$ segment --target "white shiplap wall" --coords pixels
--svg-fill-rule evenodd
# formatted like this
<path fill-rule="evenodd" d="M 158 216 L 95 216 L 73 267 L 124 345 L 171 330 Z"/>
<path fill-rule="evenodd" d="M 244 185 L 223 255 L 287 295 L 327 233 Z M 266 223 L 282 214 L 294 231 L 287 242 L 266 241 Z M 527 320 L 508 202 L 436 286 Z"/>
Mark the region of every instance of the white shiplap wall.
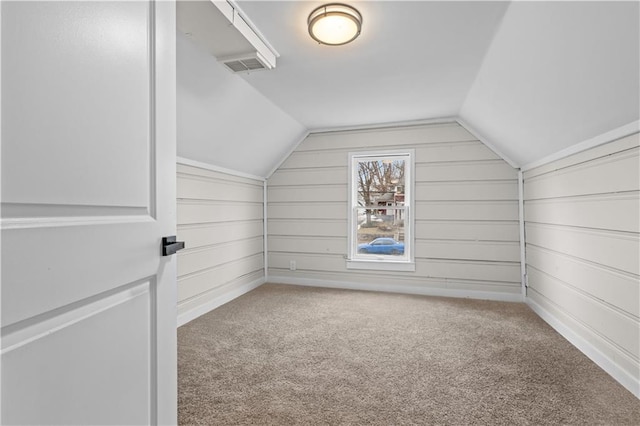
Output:
<path fill-rule="evenodd" d="M 528 285 L 527 302 L 541 315 L 630 390 L 640 397 L 640 362 L 640 286 L 639 282 L 640 234 L 640 177 L 639 134 L 632 135 L 569 157 L 524 172 L 524 204 Z"/>
<path fill-rule="evenodd" d="M 439 295 L 464 296 L 505 300 L 521 300 L 518 195 L 517 171 L 509 165 L 457 123 L 310 134 L 268 180 L 268 274 L 270 282 L 316 285 Z M 416 272 L 355 271 L 346 269 L 347 240 L 348 152 L 415 148 L 416 181 L 415 244 Z M 291 261 L 295 262 L 295 271 L 290 270 Z"/>
<path fill-rule="evenodd" d="M 264 201 L 264 181 L 195 166 L 177 163 L 177 194 L 178 240 L 185 241 L 186 248 L 178 253 L 178 321 L 180 325 L 264 283 L 263 205 Z"/>

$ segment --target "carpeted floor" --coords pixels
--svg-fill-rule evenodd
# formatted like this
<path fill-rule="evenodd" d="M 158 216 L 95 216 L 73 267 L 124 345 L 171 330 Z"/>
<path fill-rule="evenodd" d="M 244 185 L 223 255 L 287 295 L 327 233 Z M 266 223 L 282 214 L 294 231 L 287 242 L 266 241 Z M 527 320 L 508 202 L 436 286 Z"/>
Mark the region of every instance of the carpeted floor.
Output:
<path fill-rule="evenodd" d="M 183 425 L 491 425 L 636 425 L 640 424 L 640 401 L 565 340 L 523 304 L 312 288 L 269 284 L 265 285 L 181 327 L 178 332 L 179 352 L 179 423 Z"/>

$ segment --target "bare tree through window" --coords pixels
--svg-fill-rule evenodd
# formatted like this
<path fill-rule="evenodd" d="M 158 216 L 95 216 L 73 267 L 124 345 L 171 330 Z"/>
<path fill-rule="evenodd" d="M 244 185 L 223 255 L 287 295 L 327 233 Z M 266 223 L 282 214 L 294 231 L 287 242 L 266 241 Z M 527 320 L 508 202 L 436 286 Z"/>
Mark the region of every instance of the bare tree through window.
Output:
<path fill-rule="evenodd" d="M 371 215 L 375 209 L 370 207 L 377 207 L 376 202 L 397 203 L 398 199 L 397 194 L 404 195 L 404 160 L 384 159 L 373 161 L 358 161 L 358 183 L 359 205 L 366 207 L 366 225 L 371 226 Z M 400 201 L 404 202 L 404 198 Z"/>
<path fill-rule="evenodd" d="M 402 245 L 404 241 L 403 223 L 404 215 L 405 159 L 390 157 L 363 159 L 357 162 L 357 183 L 358 207 L 357 212 L 358 226 L 357 237 L 359 243 L 374 243 L 377 238 L 387 238 L 383 241 L 388 243 L 390 238 Z M 358 248 L 361 254 L 372 253 L 383 248 L 371 247 L 362 245 Z M 403 254 L 404 249 L 397 246 L 383 254 Z"/>
<path fill-rule="evenodd" d="M 370 268 L 378 262 L 388 263 L 390 268 L 405 268 L 401 263 L 413 263 L 412 236 L 413 220 L 411 191 L 413 187 L 413 150 L 401 151 L 389 151 L 365 153 L 350 153 L 350 205 L 351 215 L 349 220 L 350 228 L 349 238 L 350 254 L 348 267 L 358 269 Z M 413 270 L 409 266 L 407 270 Z"/>

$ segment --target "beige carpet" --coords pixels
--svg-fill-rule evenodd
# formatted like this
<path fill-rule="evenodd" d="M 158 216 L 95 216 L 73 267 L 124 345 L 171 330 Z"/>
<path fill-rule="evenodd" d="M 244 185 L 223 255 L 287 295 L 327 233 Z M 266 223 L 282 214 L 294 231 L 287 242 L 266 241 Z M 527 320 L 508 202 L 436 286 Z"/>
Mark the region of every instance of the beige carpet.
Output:
<path fill-rule="evenodd" d="M 179 424 L 226 425 L 524 425 L 566 424 L 579 425 L 640 425 L 640 401 L 566 341 L 523 304 L 414 296 L 277 285 L 265 285 L 179 328 Z"/>

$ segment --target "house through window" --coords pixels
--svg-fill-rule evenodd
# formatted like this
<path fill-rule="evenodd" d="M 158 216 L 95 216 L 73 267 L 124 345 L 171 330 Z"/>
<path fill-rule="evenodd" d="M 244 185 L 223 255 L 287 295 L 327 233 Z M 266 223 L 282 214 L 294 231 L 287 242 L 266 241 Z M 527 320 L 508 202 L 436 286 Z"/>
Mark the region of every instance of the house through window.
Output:
<path fill-rule="evenodd" d="M 412 195 L 410 191 L 413 186 L 412 179 L 412 163 L 413 151 L 383 151 L 367 153 L 350 153 L 350 202 L 349 239 L 350 251 L 348 268 L 411 270 L 407 265 L 413 265 L 412 250 L 412 218 L 411 205 Z"/>

